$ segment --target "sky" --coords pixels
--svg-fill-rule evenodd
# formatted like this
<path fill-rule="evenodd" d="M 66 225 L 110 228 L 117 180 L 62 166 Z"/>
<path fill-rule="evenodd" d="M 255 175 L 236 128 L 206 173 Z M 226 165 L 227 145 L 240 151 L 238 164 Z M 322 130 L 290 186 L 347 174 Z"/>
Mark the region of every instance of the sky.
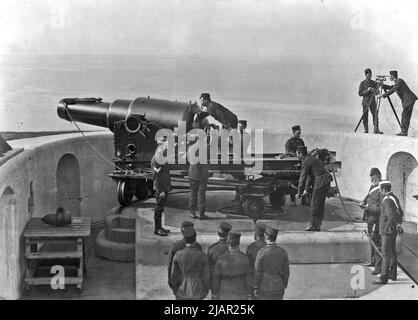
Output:
<path fill-rule="evenodd" d="M 0 53 L 30 52 L 35 53 L 138 53 L 215 56 L 221 55 L 233 58 L 245 56 L 270 59 L 290 57 L 296 59 L 313 58 L 320 62 L 330 59 L 351 60 L 359 63 L 373 56 L 384 65 L 387 60 L 394 64 L 406 61 L 418 66 L 418 43 L 416 39 L 418 2 L 413 0 L 345 0 L 256 0 L 162 0 L 158 1 L 150 0 L 1 0 L 0 5 Z"/>

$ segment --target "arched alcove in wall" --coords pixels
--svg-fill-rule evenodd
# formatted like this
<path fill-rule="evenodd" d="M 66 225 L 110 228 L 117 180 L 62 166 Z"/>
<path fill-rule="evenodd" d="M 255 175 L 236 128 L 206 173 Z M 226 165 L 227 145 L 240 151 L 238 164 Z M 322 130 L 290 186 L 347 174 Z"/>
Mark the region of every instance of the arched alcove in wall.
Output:
<path fill-rule="evenodd" d="M 13 278 L 9 271 L 11 271 L 10 267 L 12 264 L 11 257 L 13 257 L 14 233 L 14 219 L 16 212 L 15 208 L 16 204 L 16 197 L 13 190 L 9 187 L 6 187 L 1 194 L 0 199 L 0 250 L 0 269 L 0 284 L 6 288 L 9 286 L 9 281 Z"/>
<path fill-rule="evenodd" d="M 70 211 L 72 216 L 80 216 L 81 212 L 81 207 L 80 203 L 81 199 L 80 184 L 80 172 L 79 163 L 77 159 L 74 155 L 70 154 L 64 154 L 60 159 L 57 166 L 56 177 L 57 188 L 56 203 L 56 207 L 63 207 L 66 211 Z"/>
<path fill-rule="evenodd" d="M 409 211 L 408 210 L 407 203 L 407 198 L 409 193 L 407 189 L 411 183 L 408 183 L 408 180 L 412 171 L 418 166 L 418 163 L 414 156 L 406 152 L 397 152 L 391 156 L 388 162 L 387 169 L 387 177 L 392 183 L 392 191 L 398 196 L 402 206 L 405 212 Z"/>

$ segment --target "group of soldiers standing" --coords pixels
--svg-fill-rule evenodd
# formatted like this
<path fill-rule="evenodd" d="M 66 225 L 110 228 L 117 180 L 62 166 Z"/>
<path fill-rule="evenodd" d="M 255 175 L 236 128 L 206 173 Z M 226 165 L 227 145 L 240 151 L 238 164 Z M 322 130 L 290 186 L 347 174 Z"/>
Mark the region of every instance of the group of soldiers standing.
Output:
<path fill-rule="evenodd" d="M 170 251 L 168 269 L 168 283 L 177 300 L 195 300 L 204 299 L 210 291 L 212 300 L 246 300 L 250 299 L 269 300 L 282 300 L 289 280 L 289 260 L 286 251 L 276 244 L 278 230 L 260 223 L 255 224 L 255 241 L 248 246 L 245 254 L 239 249 L 241 234 L 232 230 L 231 224 L 222 221 L 218 229 L 219 240 L 215 243 L 208 247 L 207 253 L 204 253 L 201 246 L 196 240 L 197 233 L 192 222 L 186 220 L 181 227 L 183 239 L 175 242 Z"/>
<path fill-rule="evenodd" d="M 366 265 L 374 267 L 373 275 L 381 275 L 373 284 L 386 284 L 389 279 L 395 281 L 397 278 L 397 263 L 396 240 L 397 235 L 403 232 L 401 224 L 403 219 L 403 211 L 398 198 L 391 190 L 391 182 L 386 180 L 382 181 L 382 176 L 380 171 L 376 168 L 372 168 L 370 172 L 371 184 L 369 192 L 363 201 L 358 204 L 364 209 L 363 219 L 367 224 L 367 231 L 372 244 L 371 249 L 371 261 Z"/>
<path fill-rule="evenodd" d="M 259 223 L 255 224 L 255 241 L 248 246 L 245 254 L 239 250 L 241 234 L 231 230 L 231 225 L 225 221 L 221 223 L 218 230 L 219 241 L 209 247 L 206 254 L 202 251 L 202 246 L 196 241 L 197 235 L 193 222 L 185 221 L 181 227 L 183 239 L 174 243 L 170 252 L 168 268 L 168 283 L 177 299 L 204 299 L 210 291 L 212 299 L 282 299 L 289 280 L 289 261 L 286 251 L 276 244 L 278 230 Z M 375 267 L 374 274 L 381 274 L 375 284 L 385 284 L 389 279 L 396 280 L 396 235 L 402 231 L 401 225 L 403 213 L 398 199 L 391 191 L 390 181 L 382 181 L 380 170 L 373 168 L 370 174 L 372 185 L 367 196 L 360 204 L 364 211 L 364 220 L 368 225 L 368 233 L 373 244 L 370 265 Z M 296 190 L 290 193 L 292 206 L 296 206 L 296 198 L 302 198 L 302 203 L 306 204 L 309 197 L 311 208 L 311 221 L 305 231 L 320 231 L 325 209 L 325 200 L 333 178 L 319 153 L 309 154 L 301 136 L 300 125 L 292 126 L 293 136 L 285 145 L 286 153 L 299 156 L 302 160 L 301 173 Z M 159 152 L 164 152 L 161 147 L 161 141 L 151 162 L 154 175 L 154 188 L 156 192 L 156 205 L 154 211 L 155 227 L 154 234 L 166 237 L 170 231 L 162 227 L 161 218 L 171 187 L 168 166 L 159 164 L 156 160 Z M 205 219 L 206 192 L 208 177 L 208 164 L 190 164 L 188 173 L 191 191 L 189 207 L 192 218 Z M 238 123 L 236 116 L 223 106 L 211 101 L 209 94 L 202 94 L 202 110 L 194 114 L 192 127 L 202 127 L 205 118 L 210 114 L 219 121 L 228 129 L 237 129 Z M 396 91 L 402 99 L 404 110 L 402 117 L 402 131 L 400 135 L 407 135 L 409 123 L 416 97 L 409 89 L 403 80 L 397 78 L 397 72 L 390 72 L 396 85 L 383 87 L 388 90 L 381 97 L 387 96 Z M 380 134 L 373 93 L 377 85 L 371 78 L 371 69 L 365 69 L 366 79 L 360 85 L 359 93 L 363 98 L 365 133 L 368 132 L 367 113 L 370 108 L 374 117 L 374 132 Z"/>

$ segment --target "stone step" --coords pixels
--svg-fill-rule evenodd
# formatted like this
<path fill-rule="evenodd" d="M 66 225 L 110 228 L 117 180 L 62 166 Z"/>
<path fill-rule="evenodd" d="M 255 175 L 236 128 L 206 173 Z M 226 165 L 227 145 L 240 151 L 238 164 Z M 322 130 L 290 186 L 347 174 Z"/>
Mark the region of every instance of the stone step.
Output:
<path fill-rule="evenodd" d="M 135 224 L 136 218 L 120 217 L 118 223 L 119 227 L 124 228 L 135 229 Z"/>
<path fill-rule="evenodd" d="M 119 227 L 115 227 L 117 228 L 106 228 L 106 232 L 105 235 L 107 240 L 124 243 L 134 243 L 135 241 L 135 229 L 129 228 Z"/>
<path fill-rule="evenodd" d="M 133 262 L 135 259 L 135 243 L 129 243 L 117 242 L 106 239 L 105 234 L 105 230 L 102 230 L 97 236 L 95 244 L 95 252 L 97 256 L 111 260 L 116 261 L 129 262 Z"/>

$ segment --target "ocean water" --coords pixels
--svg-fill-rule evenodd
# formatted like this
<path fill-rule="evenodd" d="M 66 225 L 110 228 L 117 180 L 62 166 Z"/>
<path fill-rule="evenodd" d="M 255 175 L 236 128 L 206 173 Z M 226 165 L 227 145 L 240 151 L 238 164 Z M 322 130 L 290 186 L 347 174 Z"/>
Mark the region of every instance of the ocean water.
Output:
<path fill-rule="evenodd" d="M 320 63 L 313 61 L 289 58 L 272 60 L 244 59 L 220 57 L 168 56 L 121 54 L 88 55 L 84 54 L 63 54 L 59 55 L 47 54 L 17 54 L 0 56 L 0 131 L 24 131 L 69 130 L 75 129 L 74 125 L 59 118 L 56 113 L 56 107 L 59 100 L 68 97 L 101 97 L 105 101 L 112 101 L 116 99 L 132 99 L 143 96 L 183 101 L 197 101 L 201 92 L 210 92 L 214 100 L 228 107 L 242 119 L 247 119 L 250 128 L 270 128 L 280 131 L 288 131 L 293 124 L 301 124 L 305 132 L 341 131 L 352 132 L 361 114 L 360 98 L 357 93 L 359 83 L 362 79 L 362 66 L 355 66 L 349 63 L 344 64 Z M 396 133 L 396 122 L 388 104 L 384 102 L 381 108 L 382 130 Z M 85 129 L 101 129 L 87 125 L 80 125 Z M 401 111 L 399 102 L 397 108 L 399 115 Z"/>

